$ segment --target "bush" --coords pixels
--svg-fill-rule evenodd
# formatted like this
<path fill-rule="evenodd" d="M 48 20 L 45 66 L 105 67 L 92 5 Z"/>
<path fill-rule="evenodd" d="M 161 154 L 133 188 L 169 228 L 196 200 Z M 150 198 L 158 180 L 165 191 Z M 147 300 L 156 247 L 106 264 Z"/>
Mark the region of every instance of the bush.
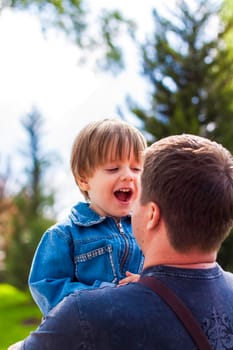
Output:
<path fill-rule="evenodd" d="M 41 321 L 42 315 L 40 311 L 30 296 L 29 292 L 22 292 L 18 290 L 14 287 L 10 285 L 6 284 L 0 284 L 0 298 L 1 302 L 0 307 L 0 333 L 1 335 L 0 350 L 6 350 L 8 346 L 18 341 L 23 339 L 29 335 L 30 331 L 34 330 L 38 326 Z"/>

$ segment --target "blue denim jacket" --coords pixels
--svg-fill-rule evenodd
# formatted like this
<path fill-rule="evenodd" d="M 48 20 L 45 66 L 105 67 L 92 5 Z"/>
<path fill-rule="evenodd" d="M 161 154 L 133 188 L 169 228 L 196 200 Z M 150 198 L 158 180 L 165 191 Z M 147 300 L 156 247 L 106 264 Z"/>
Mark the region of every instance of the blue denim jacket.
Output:
<path fill-rule="evenodd" d="M 45 314 L 66 296 L 77 290 L 86 289 L 90 289 L 104 286 L 108 284 L 113 286 L 118 283 L 120 279 L 124 278 L 127 270 L 138 274 L 142 268 L 144 259 L 140 250 L 132 233 L 131 222 L 131 216 L 123 217 L 118 225 L 112 217 L 101 217 L 90 208 L 89 204 L 80 202 L 72 208 L 71 213 L 65 221 L 55 225 L 47 230 L 44 234 L 38 246 L 33 260 L 29 277 L 29 287 L 33 297 L 43 313 Z"/>
<path fill-rule="evenodd" d="M 80 291 L 71 295 L 66 298 L 48 314 L 38 329 L 29 336 L 23 344 L 15 349 L 28 350 L 84 350 L 193 350 L 198 349 L 190 335 L 176 315 L 164 301 L 149 288 L 138 283 L 131 283 L 127 285 L 115 288 L 99 288 L 95 290 Z M 191 311 L 208 338 L 213 350 L 233 350 L 233 274 L 225 272 L 218 265 L 210 269 L 188 269 L 165 266 L 154 266 L 143 271 L 142 275 L 156 276 L 172 289 L 183 301 Z"/>

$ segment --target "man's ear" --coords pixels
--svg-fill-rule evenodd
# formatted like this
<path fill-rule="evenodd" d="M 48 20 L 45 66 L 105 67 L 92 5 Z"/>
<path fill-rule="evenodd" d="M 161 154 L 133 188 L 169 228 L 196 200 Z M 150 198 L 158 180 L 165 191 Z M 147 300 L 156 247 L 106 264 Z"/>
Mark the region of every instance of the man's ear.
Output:
<path fill-rule="evenodd" d="M 84 177 L 80 177 L 77 182 L 78 182 L 79 187 L 82 191 L 87 192 L 88 192 L 89 188 L 89 186 L 88 179 Z"/>
<path fill-rule="evenodd" d="M 154 202 L 149 202 L 148 205 L 148 217 L 147 228 L 150 230 L 156 227 L 158 224 L 160 220 L 160 210 L 158 204 Z"/>

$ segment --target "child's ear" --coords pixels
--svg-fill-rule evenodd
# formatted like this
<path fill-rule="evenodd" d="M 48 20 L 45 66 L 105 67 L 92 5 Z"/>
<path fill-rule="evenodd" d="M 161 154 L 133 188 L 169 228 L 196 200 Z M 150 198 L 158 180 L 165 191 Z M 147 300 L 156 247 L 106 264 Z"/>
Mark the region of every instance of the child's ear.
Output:
<path fill-rule="evenodd" d="M 80 189 L 85 192 L 88 192 L 89 188 L 89 186 L 88 179 L 84 177 L 80 178 L 79 177 L 78 182 L 77 180 Z"/>

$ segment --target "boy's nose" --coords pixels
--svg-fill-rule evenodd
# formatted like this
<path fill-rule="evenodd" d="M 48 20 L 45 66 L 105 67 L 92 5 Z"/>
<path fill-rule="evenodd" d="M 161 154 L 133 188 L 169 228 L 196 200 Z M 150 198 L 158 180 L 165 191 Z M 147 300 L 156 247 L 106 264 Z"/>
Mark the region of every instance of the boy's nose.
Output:
<path fill-rule="evenodd" d="M 133 176 L 129 171 L 126 175 L 126 173 L 122 175 L 121 174 L 120 180 L 123 181 L 132 181 L 133 180 Z"/>

